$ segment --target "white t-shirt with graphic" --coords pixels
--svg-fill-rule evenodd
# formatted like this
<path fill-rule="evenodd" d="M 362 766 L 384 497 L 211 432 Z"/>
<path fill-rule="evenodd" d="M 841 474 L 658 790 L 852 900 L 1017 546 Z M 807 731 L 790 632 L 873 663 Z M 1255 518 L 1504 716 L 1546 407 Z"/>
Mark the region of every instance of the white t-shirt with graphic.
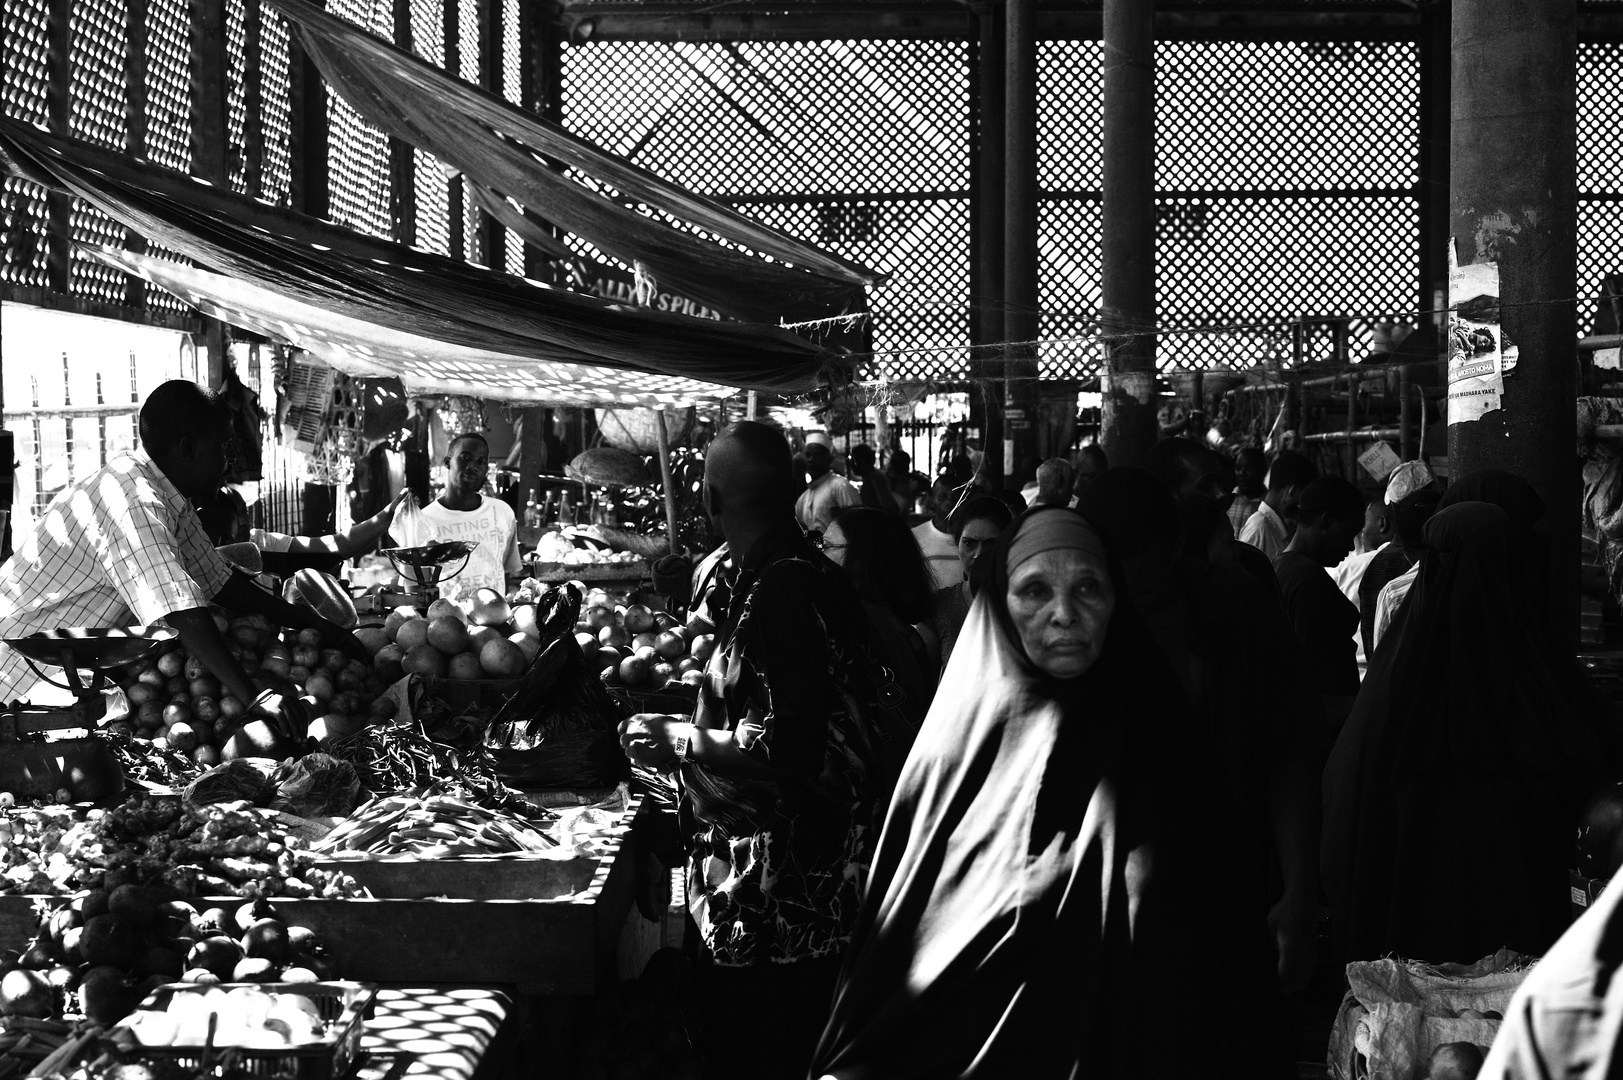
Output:
<path fill-rule="evenodd" d="M 517 574 L 522 566 L 517 543 L 515 514 L 507 502 L 483 495 L 480 506 L 470 511 L 451 510 L 436 499 L 420 511 L 429 526 L 428 541 L 467 540 L 477 544 L 465 568 L 455 577 L 440 585 L 441 596 L 458 601 L 471 600 L 478 588 L 488 587 L 506 595 L 506 574 Z"/>

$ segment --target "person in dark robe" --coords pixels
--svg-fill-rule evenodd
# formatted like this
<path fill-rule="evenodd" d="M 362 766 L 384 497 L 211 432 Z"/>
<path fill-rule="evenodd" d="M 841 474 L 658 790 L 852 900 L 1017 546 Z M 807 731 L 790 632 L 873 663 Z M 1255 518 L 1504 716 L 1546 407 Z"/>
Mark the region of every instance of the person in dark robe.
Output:
<path fill-rule="evenodd" d="M 1619 730 L 1549 624 L 1547 552 L 1530 527 L 1495 504 L 1466 501 L 1446 505 L 1427 522 L 1417 579 L 1388 633 L 1396 640 L 1379 648 L 1325 770 L 1321 872 L 1333 914 L 1333 947 L 1338 963 L 1392 954 L 1427 961 L 1471 963 L 1503 946 L 1536 956 L 1549 948 L 1569 922 L 1567 876 L 1573 834 L 1583 802 L 1599 785 L 1620 775 Z"/>
<path fill-rule="evenodd" d="M 1029 512 L 1002 537 L 925 725 L 909 757 L 885 822 L 851 947 L 810 1076 L 854 1080 L 930 1078 L 1116 1078 L 1293 1075 L 1285 1046 L 1270 1036 L 1264 1000 L 1271 974 L 1259 918 L 1247 920 L 1228 889 L 1224 793 L 1208 766 L 1214 749 L 1154 642 L 1118 593 L 1117 574 L 1101 534 L 1070 509 L 1042 507 Z M 1167 982 L 1190 964 L 1222 976 L 1221 1005 L 1184 1011 L 1175 1037 L 1167 1037 Z"/>

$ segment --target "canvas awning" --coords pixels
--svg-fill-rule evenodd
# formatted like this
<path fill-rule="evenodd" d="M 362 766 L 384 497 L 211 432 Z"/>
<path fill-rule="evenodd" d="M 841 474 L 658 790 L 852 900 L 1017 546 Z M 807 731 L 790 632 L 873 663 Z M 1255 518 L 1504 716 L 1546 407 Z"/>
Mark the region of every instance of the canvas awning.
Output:
<path fill-rule="evenodd" d="M 203 266 L 202 270 L 159 259 L 99 248 L 98 257 L 158 284 L 209 313 L 310 350 L 350 374 L 398 376 L 413 391 L 461 393 L 538 404 L 680 404 L 724 395 L 734 388 L 791 394 L 848 378 L 851 364 L 840 356 L 775 326 L 701 319 L 609 303 L 351 231 L 5 118 L 0 118 L 0 154 L 8 172 L 81 197 L 127 227 Z"/>
<path fill-rule="evenodd" d="M 459 79 L 380 38 L 301 0 L 266 0 L 282 14 L 330 86 L 366 120 L 383 131 L 429 153 L 463 174 L 486 210 L 507 199 L 507 218 L 527 212 L 582 238 L 627 267 L 643 268 L 663 288 L 745 321 L 795 323 L 867 311 L 866 287 L 883 281 L 883 275 L 752 220 L 725 205 L 686 190 L 535 115 Z M 508 219 L 527 241 L 558 257 L 556 247 Z M 606 184 L 617 196 L 594 189 Z"/>

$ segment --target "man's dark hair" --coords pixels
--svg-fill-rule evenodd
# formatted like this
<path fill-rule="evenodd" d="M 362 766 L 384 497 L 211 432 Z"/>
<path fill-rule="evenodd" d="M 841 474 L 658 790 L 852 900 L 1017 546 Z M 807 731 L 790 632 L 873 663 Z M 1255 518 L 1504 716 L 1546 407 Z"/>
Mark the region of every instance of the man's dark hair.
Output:
<path fill-rule="evenodd" d="M 1095 442 L 1082 447 L 1078 455 L 1078 465 L 1084 460 L 1091 460 L 1096 466 L 1098 471 L 1102 472 L 1109 467 L 1108 457 L 1100 445 Z"/>
<path fill-rule="evenodd" d="M 219 395 L 189 380 L 170 380 L 153 389 L 140 408 L 138 429 L 142 445 L 151 457 L 157 458 L 175 450 L 183 436 L 196 434 L 213 426 L 223 426 L 229 417 Z"/>
<path fill-rule="evenodd" d="M 465 432 L 453 438 L 447 446 L 447 456 L 452 455 L 458 445 L 462 442 L 470 440 L 478 440 L 489 452 L 489 443 L 485 436 L 477 432 Z"/>
<path fill-rule="evenodd" d="M 1442 495 L 1434 484 L 1409 495 L 1387 509 L 1392 518 L 1393 530 L 1403 549 L 1412 550 L 1422 545 L 1424 527 L 1438 507 Z"/>
<path fill-rule="evenodd" d="M 888 468 L 898 473 L 906 473 L 911 467 L 911 455 L 905 451 L 899 449 L 892 452 L 888 461 Z"/>
<path fill-rule="evenodd" d="M 1256 464 L 1266 467 L 1266 457 L 1259 447 L 1249 445 L 1240 448 L 1235 455 L 1235 460 L 1237 464 L 1241 459 L 1254 460 Z"/>
<path fill-rule="evenodd" d="M 1325 476 L 1313 480 L 1302 490 L 1298 503 L 1297 518 L 1300 523 L 1310 525 L 1324 520 L 1362 522 L 1365 512 L 1366 498 L 1352 483 L 1339 476 Z"/>
<path fill-rule="evenodd" d="M 901 517 L 875 508 L 858 506 L 846 508 L 834 518 L 846 540 L 843 568 L 861 598 L 889 609 L 905 622 L 911 624 L 925 621 L 933 613 L 935 592 L 934 582 L 917 542 Z"/>
<path fill-rule="evenodd" d="M 876 459 L 874 449 L 866 444 L 859 444 L 850 450 L 847 460 L 852 470 L 858 473 L 867 473 L 874 467 Z"/>
<path fill-rule="evenodd" d="M 951 532 L 955 544 L 969 523 L 981 519 L 992 521 L 1000 531 L 1006 529 L 1013 520 L 1014 515 L 1009 506 L 1000 498 L 982 494 L 968 500 L 952 514 L 950 521 Z"/>
<path fill-rule="evenodd" d="M 1270 466 L 1268 476 L 1268 490 L 1272 492 L 1283 491 L 1291 487 L 1304 488 L 1313 483 L 1318 477 L 1318 470 L 1309 459 L 1298 453 L 1288 450 L 1281 450 L 1275 457 Z"/>

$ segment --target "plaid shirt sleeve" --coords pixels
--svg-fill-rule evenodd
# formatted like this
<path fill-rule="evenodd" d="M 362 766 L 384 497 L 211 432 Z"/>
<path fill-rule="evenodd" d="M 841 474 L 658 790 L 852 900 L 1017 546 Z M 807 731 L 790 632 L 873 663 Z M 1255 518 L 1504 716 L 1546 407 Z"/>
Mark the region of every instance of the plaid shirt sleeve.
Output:
<path fill-rule="evenodd" d="M 209 543 L 191 507 L 171 505 L 146 479 L 108 475 L 95 495 L 102 528 L 101 565 L 110 582 L 141 624 L 151 624 L 174 612 L 205 606 L 230 578 L 230 568 Z"/>

